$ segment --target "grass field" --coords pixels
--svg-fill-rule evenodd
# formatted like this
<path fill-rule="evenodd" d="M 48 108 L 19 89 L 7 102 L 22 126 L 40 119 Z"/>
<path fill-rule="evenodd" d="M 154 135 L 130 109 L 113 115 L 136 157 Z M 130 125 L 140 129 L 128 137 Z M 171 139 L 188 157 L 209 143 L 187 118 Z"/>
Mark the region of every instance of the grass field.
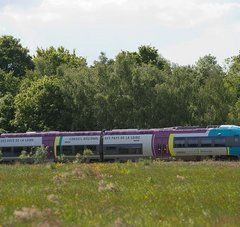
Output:
<path fill-rule="evenodd" d="M 87 226 L 171 226 L 175 225 L 188 226 L 210 225 L 217 226 L 236 226 L 240 224 L 240 162 L 159 162 L 143 161 L 138 163 L 90 164 L 59 164 L 29 165 L 0 165 L 0 223 L 4 226 L 72 226 L 76 225 Z"/>

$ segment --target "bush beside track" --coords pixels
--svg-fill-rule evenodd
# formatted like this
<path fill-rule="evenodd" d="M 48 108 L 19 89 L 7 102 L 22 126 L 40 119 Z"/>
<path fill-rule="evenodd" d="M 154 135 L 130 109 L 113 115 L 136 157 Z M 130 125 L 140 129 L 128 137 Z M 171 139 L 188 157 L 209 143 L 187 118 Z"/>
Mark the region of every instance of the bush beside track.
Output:
<path fill-rule="evenodd" d="M 1 183 L 0 194 L 0 225 L 40 225 L 70 226 L 74 225 L 91 226 L 129 226 L 181 225 L 238 225 L 240 221 L 239 211 L 240 205 L 239 201 L 240 189 L 239 185 L 240 173 L 240 162 L 214 162 L 210 161 L 196 162 L 166 162 L 145 160 L 135 163 L 119 163 L 69 164 L 52 163 L 32 165 L 0 165 L 0 179 Z"/>

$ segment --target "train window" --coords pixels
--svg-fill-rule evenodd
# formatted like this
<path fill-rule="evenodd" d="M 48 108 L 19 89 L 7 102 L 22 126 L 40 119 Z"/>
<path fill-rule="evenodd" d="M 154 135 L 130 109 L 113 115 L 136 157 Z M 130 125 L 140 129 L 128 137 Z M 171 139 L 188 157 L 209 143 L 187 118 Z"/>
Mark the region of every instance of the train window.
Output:
<path fill-rule="evenodd" d="M 132 154 L 143 154 L 142 148 L 132 148 L 131 151 Z"/>
<path fill-rule="evenodd" d="M 73 146 L 62 146 L 62 154 L 67 156 L 71 156 L 75 155 L 73 150 Z"/>
<path fill-rule="evenodd" d="M 22 153 L 24 151 L 28 154 L 34 153 L 37 147 L 4 147 L 0 148 L 0 149 L 2 152 L 4 157 L 19 157 Z"/>
<path fill-rule="evenodd" d="M 107 146 L 105 148 L 104 154 L 107 155 L 130 155 L 143 154 L 142 148 L 142 144 L 125 144 L 123 145 Z"/>
<path fill-rule="evenodd" d="M 105 148 L 107 149 L 105 150 L 116 150 L 118 148 L 116 147 L 109 146 Z"/>
<path fill-rule="evenodd" d="M 226 138 L 224 137 L 215 137 L 214 140 L 214 147 L 226 147 Z"/>
<path fill-rule="evenodd" d="M 96 150 L 96 146 L 94 145 L 87 145 L 86 148 L 92 150 L 90 151 L 95 151 Z"/>
<path fill-rule="evenodd" d="M 78 154 L 83 154 L 84 148 L 84 146 L 82 145 L 78 145 L 74 146 L 74 152 L 75 154 L 80 153 Z"/>
<path fill-rule="evenodd" d="M 11 147 L 2 147 L 4 148 L 0 148 L 1 152 L 2 150 L 3 157 L 6 157 L 13 156 L 12 149 Z"/>
<path fill-rule="evenodd" d="M 15 157 L 19 157 L 21 155 L 22 151 L 25 151 L 25 148 L 23 147 L 14 147 L 13 150 L 13 154 Z"/>
<path fill-rule="evenodd" d="M 198 143 L 198 138 L 188 138 L 187 141 L 188 147 L 198 147 L 199 146 Z"/>
<path fill-rule="evenodd" d="M 119 147 L 119 154 L 121 155 L 125 154 L 129 155 L 142 154 L 142 148 L 131 148 Z"/>
<path fill-rule="evenodd" d="M 174 148 L 181 148 L 185 147 L 185 138 L 180 138 L 176 137 L 175 139 L 174 137 Z"/>
<path fill-rule="evenodd" d="M 94 155 L 97 155 L 98 154 L 97 150 L 97 146 L 95 145 L 88 145 L 87 144 L 86 149 L 90 149 Z"/>
<path fill-rule="evenodd" d="M 120 147 L 119 150 L 119 154 L 129 154 L 129 149 L 128 148 Z"/>
<path fill-rule="evenodd" d="M 227 143 L 228 146 L 232 146 L 239 147 L 240 145 L 240 140 L 239 136 L 235 135 L 237 136 L 231 137 L 229 137 Z"/>
<path fill-rule="evenodd" d="M 106 146 L 105 149 L 104 154 L 109 155 L 117 155 L 118 153 L 117 147 L 115 146 Z"/>
<path fill-rule="evenodd" d="M 212 139 L 208 137 L 209 138 L 205 137 L 207 138 L 201 138 L 200 141 L 200 146 L 203 147 L 211 147 L 212 145 Z"/>

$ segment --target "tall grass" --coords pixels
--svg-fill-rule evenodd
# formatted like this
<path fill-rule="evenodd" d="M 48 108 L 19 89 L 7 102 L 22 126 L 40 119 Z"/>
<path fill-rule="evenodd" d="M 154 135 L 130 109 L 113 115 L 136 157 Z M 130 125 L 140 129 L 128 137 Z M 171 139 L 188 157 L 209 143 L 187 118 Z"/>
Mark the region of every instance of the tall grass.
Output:
<path fill-rule="evenodd" d="M 10 165 L 0 165 L 0 225 L 40 225 L 70 226 L 74 225 L 89 226 L 123 226 L 127 225 L 134 226 L 178 225 L 182 226 L 193 225 L 237 226 L 240 222 L 239 212 L 240 208 L 240 182 L 240 163 L 236 162 L 154 162 L 143 162 L 133 163 L 129 162 L 125 163 L 104 164 L 100 163 L 90 164 L 66 164 Z"/>

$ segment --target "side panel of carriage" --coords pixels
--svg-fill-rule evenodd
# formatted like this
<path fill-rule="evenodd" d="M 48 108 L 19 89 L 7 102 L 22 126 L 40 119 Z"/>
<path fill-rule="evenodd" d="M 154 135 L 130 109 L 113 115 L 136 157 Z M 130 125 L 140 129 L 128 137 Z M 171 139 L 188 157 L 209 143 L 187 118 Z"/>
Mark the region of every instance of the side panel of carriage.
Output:
<path fill-rule="evenodd" d="M 176 157 L 193 156 L 214 156 L 212 157 L 221 156 L 221 157 L 228 156 L 239 156 L 240 152 L 240 139 L 238 130 L 229 129 L 223 128 L 217 128 L 215 129 L 210 129 L 203 133 L 174 133 L 170 134 L 169 139 L 169 148 L 171 155 Z"/>
<path fill-rule="evenodd" d="M 37 148 L 35 147 L 39 147 L 43 145 L 43 140 L 41 136 L 34 137 L 30 136 L 22 136 L 20 137 L 1 137 L 0 140 L 0 149 L 3 155 L 3 161 L 8 161 L 15 160 L 19 159 L 19 155 L 20 156 L 22 151 L 26 151 L 28 154 L 32 152 Z"/>
<path fill-rule="evenodd" d="M 54 142 L 54 154 L 55 158 L 60 158 L 64 157 L 68 159 L 74 159 L 77 154 L 83 155 L 85 149 L 89 149 L 91 150 L 93 154 L 91 157 L 93 159 L 99 159 L 100 143 L 100 135 L 66 135 L 64 136 L 59 136 L 55 137 Z"/>
<path fill-rule="evenodd" d="M 67 135 L 63 136 L 57 136 L 54 141 L 54 153 L 56 158 L 61 157 L 69 159 L 74 159 L 77 153 L 83 155 L 84 149 L 89 149 L 94 153 L 89 159 L 96 159 L 100 160 L 100 153 L 103 151 L 104 160 L 122 160 L 135 159 L 143 157 L 147 157 L 152 156 L 152 134 L 116 134 L 109 132 L 112 134 L 103 135 L 103 141 L 101 144 L 101 135 L 79 135 L 71 136 Z"/>
<path fill-rule="evenodd" d="M 115 159 L 124 160 L 132 159 L 133 160 L 138 159 L 144 157 L 151 157 L 152 155 L 152 141 L 153 135 L 151 134 L 140 134 L 134 133 L 136 134 L 128 134 L 104 135 L 103 140 L 104 159 L 107 160 L 111 160 Z"/>

